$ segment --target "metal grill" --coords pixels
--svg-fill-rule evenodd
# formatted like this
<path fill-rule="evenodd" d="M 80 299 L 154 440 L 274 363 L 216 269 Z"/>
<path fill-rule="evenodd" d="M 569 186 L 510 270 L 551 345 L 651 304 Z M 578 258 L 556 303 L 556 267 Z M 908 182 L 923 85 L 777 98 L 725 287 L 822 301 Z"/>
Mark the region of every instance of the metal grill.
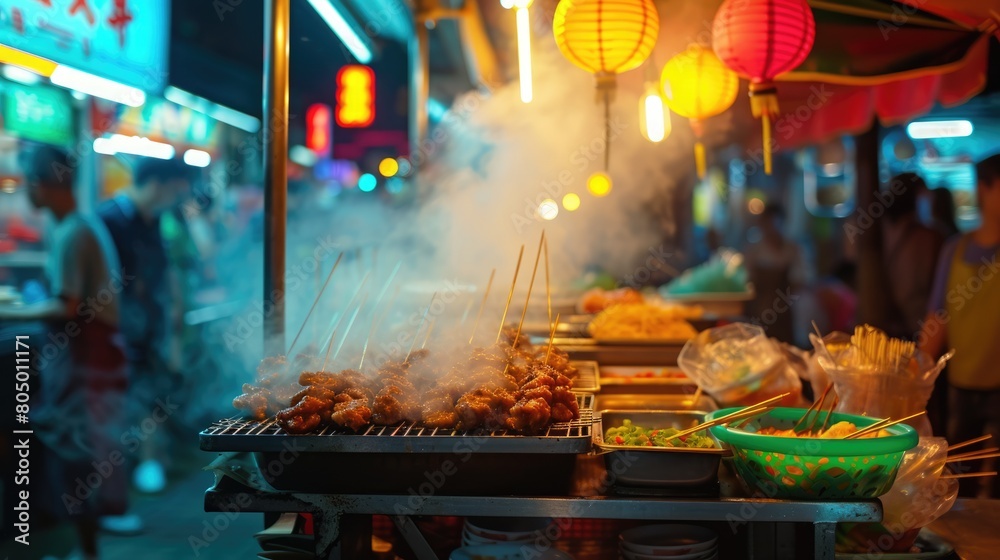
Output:
<path fill-rule="evenodd" d="M 199 434 L 201 449 L 207 451 L 281 451 L 291 448 L 295 451 L 328 452 L 473 452 L 584 453 L 589 450 L 592 433 L 594 410 L 594 394 L 576 394 L 581 418 L 570 422 L 551 424 L 544 433 L 526 436 L 499 429 L 494 430 L 482 429 L 467 431 L 424 427 L 411 422 L 390 426 L 371 425 L 357 433 L 340 427 L 330 426 L 311 434 L 291 435 L 283 431 L 272 417 L 262 421 L 248 420 L 239 416 L 217 421 Z"/>

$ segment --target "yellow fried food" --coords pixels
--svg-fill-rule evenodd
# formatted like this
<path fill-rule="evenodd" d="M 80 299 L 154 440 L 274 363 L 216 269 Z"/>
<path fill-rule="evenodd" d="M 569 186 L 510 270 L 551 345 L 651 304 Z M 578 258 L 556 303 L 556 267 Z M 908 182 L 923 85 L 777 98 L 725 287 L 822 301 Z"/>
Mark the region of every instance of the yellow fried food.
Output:
<path fill-rule="evenodd" d="M 700 308 L 676 305 L 666 306 L 647 304 L 623 304 L 606 309 L 594 318 L 588 327 L 589 334 L 596 339 L 655 339 L 686 340 L 695 336 L 698 332 L 684 319 L 702 315 Z"/>

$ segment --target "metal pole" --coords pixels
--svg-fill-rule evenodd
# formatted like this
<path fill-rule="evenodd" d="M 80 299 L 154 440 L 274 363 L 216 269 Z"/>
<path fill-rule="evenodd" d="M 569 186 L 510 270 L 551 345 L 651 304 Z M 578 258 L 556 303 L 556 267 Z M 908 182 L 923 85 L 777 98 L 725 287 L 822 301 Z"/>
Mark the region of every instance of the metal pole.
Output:
<path fill-rule="evenodd" d="M 265 62 L 263 115 L 264 163 L 265 180 L 264 191 L 264 294 L 265 308 L 270 304 L 271 312 L 265 315 L 264 331 L 266 355 L 277 355 L 285 353 L 285 290 L 284 279 L 285 271 L 286 209 L 287 180 L 286 165 L 288 150 L 289 38 L 290 0 L 265 0 Z"/>
<path fill-rule="evenodd" d="M 421 142 L 427 137 L 428 121 L 429 77 L 429 36 L 426 17 L 427 11 L 419 0 L 414 6 L 414 34 L 409 46 L 410 94 L 410 139 L 411 159 L 417 166 L 424 164 L 424 155 L 420 151 Z"/>

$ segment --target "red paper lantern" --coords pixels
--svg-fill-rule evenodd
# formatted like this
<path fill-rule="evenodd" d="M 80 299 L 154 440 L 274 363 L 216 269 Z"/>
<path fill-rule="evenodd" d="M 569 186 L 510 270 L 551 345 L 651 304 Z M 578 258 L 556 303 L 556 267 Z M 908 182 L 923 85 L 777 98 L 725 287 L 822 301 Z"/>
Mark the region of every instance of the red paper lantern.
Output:
<path fill-rule="evenodd" d="M 773 81 L 776 76 L 794 69 L 804 61 L 812 49 L 815 38 L 815 19 L 806 0 L 726 0 L 716 14 L 713 27 L 713 44 L 716 54 L 727 66 L 749 79 L 751 103 L 754 116 L 763 118 L 765 173 L 771 173 L 771 118 L 778 114 L 777 89 Z"/>

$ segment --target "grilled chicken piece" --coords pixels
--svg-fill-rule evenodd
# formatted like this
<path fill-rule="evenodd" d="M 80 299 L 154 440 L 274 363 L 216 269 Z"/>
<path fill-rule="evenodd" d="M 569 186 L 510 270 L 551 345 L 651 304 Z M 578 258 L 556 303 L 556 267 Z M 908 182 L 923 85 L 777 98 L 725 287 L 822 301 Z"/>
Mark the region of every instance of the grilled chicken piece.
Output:
<path fill-rule="evenodd" d="M 323 420 L 323 415 L 328 415 L 333 406 L 333 401 L 325 401 L 306 395 L 299 403 L 294 406 L 281 411 L 277 415 L 277 423 L 287 432 L 291 434 L 303 434 L 308 433 L 320 426 Z"/>

